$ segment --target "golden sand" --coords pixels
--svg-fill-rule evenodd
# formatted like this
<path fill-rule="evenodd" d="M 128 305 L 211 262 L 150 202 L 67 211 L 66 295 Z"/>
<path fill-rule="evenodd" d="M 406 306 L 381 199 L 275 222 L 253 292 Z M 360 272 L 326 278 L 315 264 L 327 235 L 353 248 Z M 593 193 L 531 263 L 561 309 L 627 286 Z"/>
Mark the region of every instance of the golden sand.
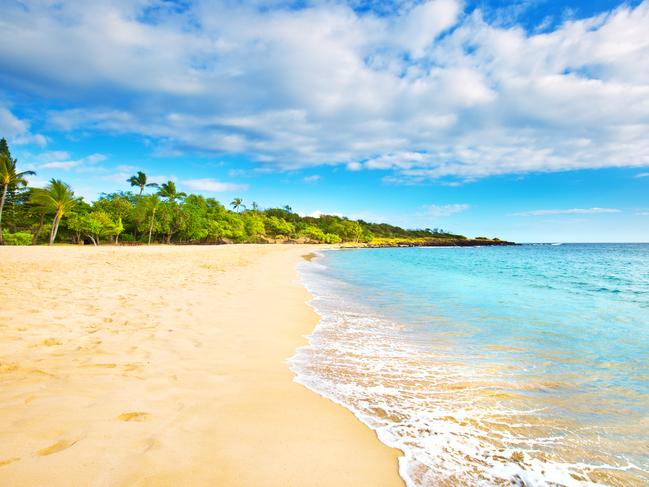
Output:
<path fill-rule="evenodd" d="M 304 246 L 242 246 L 208 247 L 0 247 L 2 274 L 0 301 L 0 485 L 40 486 L 103 485 L 317 486 L 378 486 L 403 485 L 397 474 L 397 452 L 386 447 L 349 412 L 295 383 L 286 362 L 316 323 L 317 317 L 305 304 L 309 294 L 298 282 L 294 264 L 313 249 Z"/>

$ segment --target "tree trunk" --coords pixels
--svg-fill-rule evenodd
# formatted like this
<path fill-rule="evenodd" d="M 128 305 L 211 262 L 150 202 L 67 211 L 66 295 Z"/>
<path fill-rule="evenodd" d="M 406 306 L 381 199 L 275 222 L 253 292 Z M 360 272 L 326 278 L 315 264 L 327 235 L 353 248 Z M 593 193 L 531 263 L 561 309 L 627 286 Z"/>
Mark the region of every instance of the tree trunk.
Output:
<path fill-rule="evenodd" d="M 97 246 L 97 243 L 95 239 L 92 235 L 87 235 L 91 240 L 94 246 Z"/>
<path fill-rule="evenodd" d="M 152 214 L 151 221 L 151 222 L 149 230 L 148 240 L 148 244 L 149 246 L 151 244 L 151 240 L 152 232 L 154 224 L 155 212 Z"/>
<path fill-rule="evenodd" d="M 61 216 L 58 212 L 57 212 L 54 218 L 50 236 L 49 246 L 53 245 L 55 239 L 58 231 L 58 227 L 60 222 Z"/>
<path fill-rule="evenodd" d="M 39 225 L 36 230 L 36 231 L 33 236 L 32 241 L 32 245 L 36 245 L 44 224 L 45 213 L 41 213 L 40 222 L 39 220 Z"/>
<path fill-rule="evenodd" d="M 15 208 L 16 190 L 12 188 L 12 192 L 10 193 L 11 197 L 12 217 L 11 227 L 12 229 L 12 233 L 16 233 L 17 231 Z"/>
<path fill-rule="evenodd" d="M 0 205 L 0 245 L 4 244 L 2 225 L 2 215 L 8 187 L 6 184 L 3 189 L 2 198 L 1 196 Z"/>

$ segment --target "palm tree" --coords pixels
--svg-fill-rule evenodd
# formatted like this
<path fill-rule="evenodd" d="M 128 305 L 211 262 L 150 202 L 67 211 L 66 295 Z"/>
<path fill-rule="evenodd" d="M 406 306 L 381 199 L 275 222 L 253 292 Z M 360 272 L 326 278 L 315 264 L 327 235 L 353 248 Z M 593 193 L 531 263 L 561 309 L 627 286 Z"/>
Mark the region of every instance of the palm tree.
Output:
<path fill-rule="evenodd" d="M 60 180 L 55 179 L 51 179 L 48 185 L 43 189 L 35 190 L 32 196 L 33 202 L 47 211 L 54 212 L 54 217 L 50 234 L 49 245 L 53 244 L 57 234 L 60 222 L 64 215 L 78 203 L 79 199 L 74 197 L 74 193 L 69 185 Z"/>
<path fill-rule="evenodd" d="M 158 187 L 158 183 L 147 183 L 148 178 L 144 172 L 138 171 L 136 175 L 133 176 L 126 180 L 133 187 L 139 187 L 140 191 L 139 195 L 141 196 L 143 192 L 145 187 Z"/>
<path fill-rule="evenodd" d="M 289 205 L 285 205 L 283 208 L 286 212 L 291 213 L 292 213 L 292 207 Z"/>
<path fill-rule="evenodd" d="M 256 212 L 257 210 L 258 212 L 260 207 L 258 203 L 253 201 L 251 205 L 251 209 Z"/>
<path fill-rule="evenodd" d="M 187 194 L 183 192 L 178 192 L 174 182 L 170 180 L 166 183 L 163 183 L 160 187 L 158 194 L 160 197 L 167 198 L 168 201 L 172 202 L 177 199 L 181 199 L 187 196 Z"/>
<path fill-rule="evenodd" d="M 7 194 L 9 192 L 13 193 L 18 186 L 26 186 L 27 182 L 24 176 L 31 175 L 35 175 L 35 171 L 30 171 L 16 172 L 16 167 L 17 161 L 4 153 L 0 153 L 0 184 L 2 195 L 0 198 L 0 244 L 4 243 L 3 239 L 2 224 L 2 215 Z"/>
<path fill-rule="evenodd" d="M 241 208 L 245 208 L 245 206 L 243 204 L 243 200 L 240 198 L 234 198 L 230 204 L 235 211 L 237 211 Z"/>
<path fill-rule="evenodd" d="M 151 216 L 148 237 L 148 245 L 151 245 L 152 233 L 155 221 L 155 217 L 159 202 L 159 198 L 158 194 L 155 194 L 147 196 L 147 207 L 151 212 Z"/>

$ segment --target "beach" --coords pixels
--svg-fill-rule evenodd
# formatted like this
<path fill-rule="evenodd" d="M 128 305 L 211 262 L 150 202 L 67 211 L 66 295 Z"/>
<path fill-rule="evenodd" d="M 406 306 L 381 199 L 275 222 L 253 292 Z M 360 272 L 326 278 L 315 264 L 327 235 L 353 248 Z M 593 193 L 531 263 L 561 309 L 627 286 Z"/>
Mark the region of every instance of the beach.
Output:
<path fill-rule="evenodd" d="M 3 275 L 0 312 L 0 484 L 21 486 L 120 485 L 327 486 L 383 486 L 402 485 L 397 466 L 398 451 L 385 446 L 347 410 L 296 383 L 286 362 L 317 324 L 318 316 L 306 304 L 310 296 L 299 282 L 295 266 L 313 247 L 293 245 L 229 245 L 223 246 L 81 247 L 0 247 Z"/>

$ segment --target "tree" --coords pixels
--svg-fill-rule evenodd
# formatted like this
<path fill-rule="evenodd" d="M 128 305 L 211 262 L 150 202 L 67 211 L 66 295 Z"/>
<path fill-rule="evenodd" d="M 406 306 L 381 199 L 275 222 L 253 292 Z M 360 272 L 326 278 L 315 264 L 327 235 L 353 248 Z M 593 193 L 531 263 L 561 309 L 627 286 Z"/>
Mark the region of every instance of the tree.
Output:
<path fill-rule="evenodd" d="M 234 198 L 230 204 L 230 205 L 235 211 L 239 211 L 240 208 L 245 208 L 244 204 L 243 206 L 243 201 L 242 199 L 237 197 L 238 198 Z"/>
<path fill-rule="evenodd" d="M 169 202 L 173 202 L 177 199 L 186 198 L 187 194 L 183 192 L 178 192 L 175 183 L 170 180 L 166 183 L 163 183 L 160 187 L 158 194 L 161 197 L 166 198 Z"/>
<path fill-rule="evenodd" d="M 324 242 L 325 238 L 325 233 L 319 228 L 315 226 L 311 225 L 307 225 L 304 229 L 300 231 L 300 235 L 309 239 L 314 240 L 318 242 Z"/>
<path fill-rule="evenodd" d="M 112 235 L 121 232 L 121 228 L 116 230 L 117 224 L 111 220 L 109 215 L 104 210 L 96 210 L 89 213 L 71 213 L 68 218 L 67 223 L 67 228 L 74 231 L 79 235 L 86 235 L 92 242 L 96 247 L 100 242 L 100 237 L 104 235 Z"/>
<path fill-rule="evenodd" d="M 147 196 L 145 203 L 145 207 L 147 211 L 150 215 L 150 223 L 148 231 L 148 245 L 152 244 L 151 243 L 153 229 L 154 227 L 156 214 L 160 200 L 157 194 Z"/>
<path fill-rule="evenodd" d="M 259 239 L 259 237 L 263 236 L 265 232 L 265 228 L 263 216 L 257 213 L 247 213 L 243 215 L 243 219 L 247 235 L 254 241 Z"/>
<path fill-rule="evenodd" d="M 266 231 L 274 237 L 290 237 L 294 233 L 295 229 L 293 224 L 281 218 L 274 216 L 272 216 L 267 218 L 265 225 Z"/>
<path fill-rule="evenodd" d="M 146 186 L 147 187 L 158 187 L 158 183 L 147 183 L 148 179 L 145 173 L 139 170 L 136 175 L 133 176 L 126 180 L 133 187 L 139 187 L 140 189 L 139 195 L 141 196 Z"/>
<path fill-rule="evenodd" d="M 26 187 L 27 183 L 25 176 L 30 175 L 35 175 L 35 171 L 30 171 L 16 172 L 16 167 L 17 161 L 12 159 L 5 139 L 0 139 L 0 191 L 2 192 L 0 198 L 0 244 L 3 244 L 2 220 L 2 216 L 6 199 L 8 192 L 13 194 L 16 188 L 21 185 Z"/>
<path fill-rule="evenodd" d="M 49 245 L 52 245 L 56 237 L 62 217 L 79 203 L 79 199 L 74 197 L 74 193 L 69 185 L 60 180 L 55 179 L 51 179 L 48 185 L 44 189 L 34 191 L 32 198 L 34 203 L 47 211 L 54 212 L 54 217 L 50 234 Z"/>
<path fill-rule="evenodd" d="M 179 205 L 172 201 L 165 201 L 160 204 L 157 211 L 157 221 L 158 229 L 165 237 L 165 242 L 170 245 L 173 235 L 183 228 L 185 221 L 185 215 L 182 210 L 184 205 Z"/>

